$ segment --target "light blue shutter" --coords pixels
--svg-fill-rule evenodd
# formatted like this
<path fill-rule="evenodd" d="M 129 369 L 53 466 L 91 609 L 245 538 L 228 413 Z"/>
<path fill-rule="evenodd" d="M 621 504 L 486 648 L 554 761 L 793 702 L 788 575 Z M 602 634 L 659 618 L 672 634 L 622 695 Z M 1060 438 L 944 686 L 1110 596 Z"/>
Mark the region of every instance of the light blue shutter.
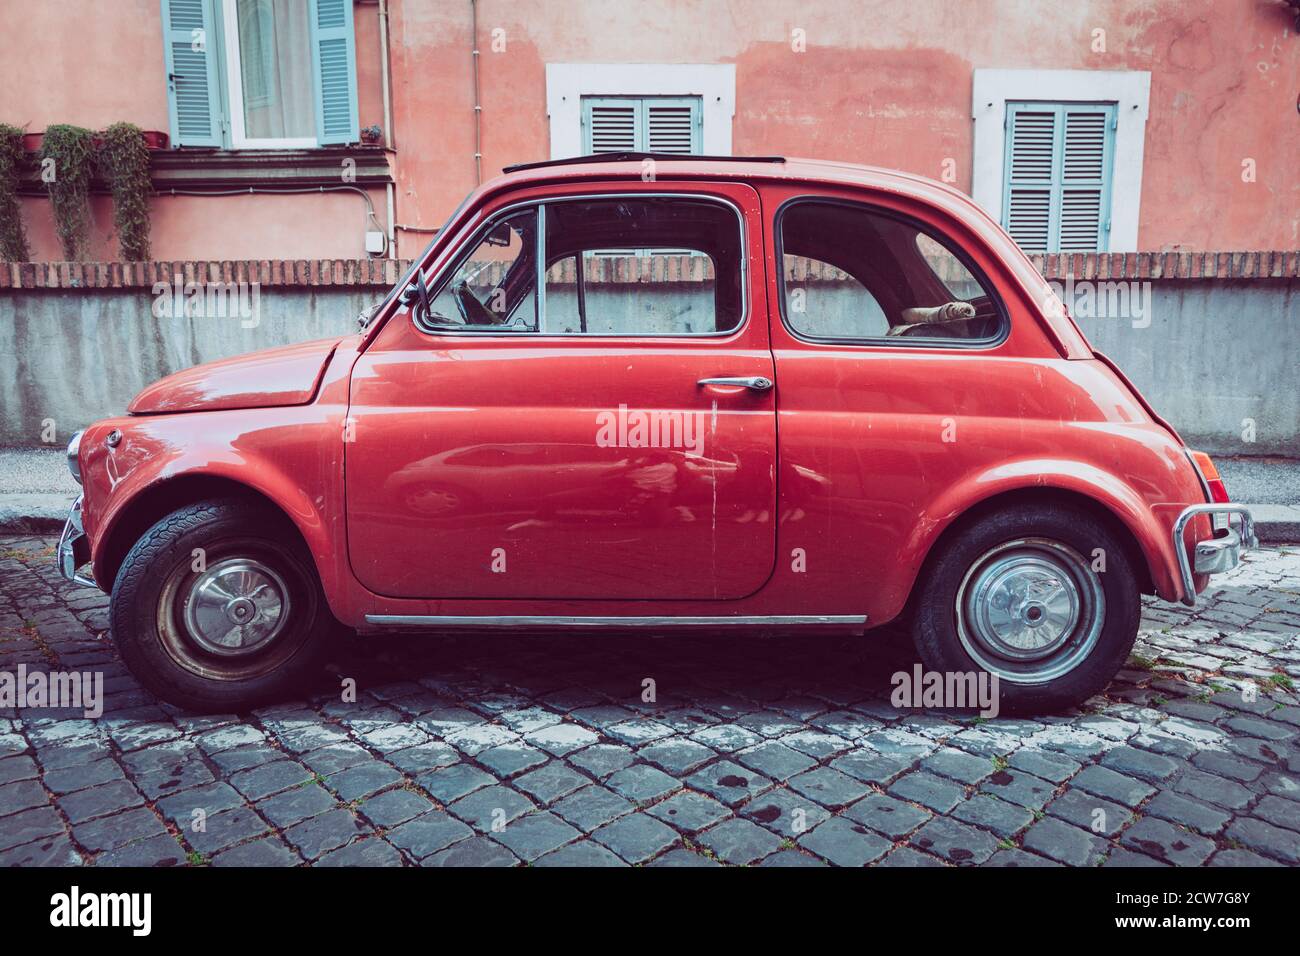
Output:
<path fill-rule="evenodd" d="M 1109 247 L 1111 171 L 1113 158 L 1115 106 L 1069 105 L 1063 108 L 1063 138 L 1058 250 L 1064 252 L 1107 251 Z"/>
<path fill-rule="evenodd" d="M 353 143 L 359 141 L 353 0 L 310 0 L 311 35 L 316 95 L 317 138 L 321 145 Z"/>
<path fill-rule="evenodd" d="M 1008 103 L 1002 223 L 1019 245 L 1028 252 L 1088 252 L 1108 250 L 1110 229 L 1110 201 L 1116 115 L 1114 104 Z"/>
<path fill-rule="evenodd" d="M 583 154 L 635 151 L 640 152 L 699 153 L 702 149 L 702 103 L 700 97 L 583 97 L 582 103 Z"/>
<path fill-rule="evenodd" d="M 634 99 L 584 97 L 582 101 L 583 145 L 584 154 L 637 151 L 638 111 L 638 101 Z"/>
<path fill-rule="evenodd" d="M 645 139 L 645 149 L 650 152 L 697 154 L 702 151 L 702 104 L 699 97 L 656 97 L 643 100 Z"/>
<path fill-rule="evenodd" d="M 219 115 L 220 101 L 216 64 L 218 37 L 213 28 L 212 13 L 207 0 L 161 0 L 162 20 L 167 80 L 169 125 L 172 144 L 179 146 L 222 146 L 222 133 Z"/>

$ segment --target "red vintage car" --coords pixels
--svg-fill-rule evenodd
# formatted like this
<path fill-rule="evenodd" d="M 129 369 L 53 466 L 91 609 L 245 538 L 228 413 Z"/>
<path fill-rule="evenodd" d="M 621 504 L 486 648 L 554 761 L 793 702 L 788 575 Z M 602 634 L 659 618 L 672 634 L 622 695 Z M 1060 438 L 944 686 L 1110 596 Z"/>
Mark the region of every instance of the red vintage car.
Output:
<path fill-rule="evenodd" d="M 473 192 L 390 295 L 365 315 L 361 332 L 202 365 L 167 377 L 137 395 L 125 416 L 96 422 L 71 441 L 68 463 L 83 485 L 57 551 L 64 576 L 111 591 L 111 631 L 129 668 L 159 697 L 193 709 L 239 709 L 283 694 L 310 670 L 338 625 L 375 636 L 398 629 L 713 628 L 860 632 L 904 619 L 931 670 L 997 675 L 1003 710 L 1051 712 L 1101 691 L 1130 654 L 1144 592 L 1191 605 L 1211 574 L 1232 568 L 1253 541 L 1250 513 L 1230 500 L 1208 456 L 1188 449 L 1112 363 L 1092 349 L 1044 280 L 1005 232 L 964 194 L 920 177 L 854 165 L 784 159 L 623 154 L 518 166 Z"/>

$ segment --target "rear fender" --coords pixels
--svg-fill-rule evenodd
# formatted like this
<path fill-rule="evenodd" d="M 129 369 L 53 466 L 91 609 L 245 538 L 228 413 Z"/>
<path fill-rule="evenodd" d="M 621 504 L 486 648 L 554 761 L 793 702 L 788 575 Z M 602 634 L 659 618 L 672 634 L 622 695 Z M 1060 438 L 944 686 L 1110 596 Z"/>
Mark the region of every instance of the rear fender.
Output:
<path fill-rule="evenodd" d="M 1024 460 L 1003 463 L 954 484 L 938 497 L 918 522 L 903 550 L 909 564 L 919 570 L 933 547 L 950 527 L 972 509 L 1000 495 L 1025 490 L 1057 490 L 1085 497 L 1105 509 L 1127 529 L 1146 562 L 1151 580 L 1158 594 L 1166 600 L 1178 600 L 1181 590 L 1178 581 L 1177 561 L 1163 510 L 1147 503 L 1131 485 L 1115 475 L 1089 464 L 1074 460 L 1053 458 Z"/>

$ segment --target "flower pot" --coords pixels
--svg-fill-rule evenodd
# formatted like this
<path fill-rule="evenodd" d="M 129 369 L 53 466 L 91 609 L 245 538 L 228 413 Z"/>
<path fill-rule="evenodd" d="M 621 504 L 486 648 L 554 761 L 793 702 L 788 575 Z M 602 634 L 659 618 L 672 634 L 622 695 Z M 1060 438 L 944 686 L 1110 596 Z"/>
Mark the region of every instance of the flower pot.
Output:
<path fill-rule="evenodd" d="M 151 130 L 144 130 L 141 134 L 147 148 L 151 150 L 164 150 L 168 148 L 169 142 L 169 136 L 166 132 Z M 24 133 L 23 138 L 23 146 L 26 151 L 35 153 L 39 151 L 43 143 L 44 131 L 33 133 Z M 96 134 L 93 138 L 93 145 L 97 150 L 102 143 L 102 138 Z"/>

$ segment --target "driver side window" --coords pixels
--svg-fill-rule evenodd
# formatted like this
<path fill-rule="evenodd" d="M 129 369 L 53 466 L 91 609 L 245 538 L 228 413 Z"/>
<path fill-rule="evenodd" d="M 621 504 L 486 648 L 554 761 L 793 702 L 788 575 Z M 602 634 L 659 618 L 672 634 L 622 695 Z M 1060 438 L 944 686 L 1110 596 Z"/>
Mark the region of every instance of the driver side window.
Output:
<path fill-rule="evenodd" d="M 422 324 L 431 329 L 444 330 L 489 329 L 519 332 L 536 332 L 538 327 L 536 300 L 536 210 L 530 209 L 514 214 L 493 226 L 471 253 L 455 269 L 430 303 L 429 314 L 421 317 Z"/>

